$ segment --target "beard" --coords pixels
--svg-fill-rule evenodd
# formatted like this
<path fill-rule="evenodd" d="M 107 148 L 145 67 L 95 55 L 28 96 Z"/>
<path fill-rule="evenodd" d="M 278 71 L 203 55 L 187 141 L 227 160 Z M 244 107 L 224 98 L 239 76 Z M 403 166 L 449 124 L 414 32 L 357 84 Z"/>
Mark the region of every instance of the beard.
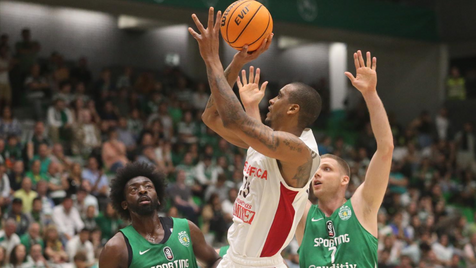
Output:
<path fill-rule="evenodd" d="M 271 119 L 266 118 L 264 121 L 264 124 L 269 127 L 271 127 Z"/>
<path fill-rule="evenodd" d="M 132 203 L 128 206 L 131 211 L 141 216 L 150 216 L 156 211 L 158 211 L 158 207 L 159 207 L 157 198 L 153 199 L 152 199 L 150 204 L 145 205 L 141 205 L 138 203 Z"/>

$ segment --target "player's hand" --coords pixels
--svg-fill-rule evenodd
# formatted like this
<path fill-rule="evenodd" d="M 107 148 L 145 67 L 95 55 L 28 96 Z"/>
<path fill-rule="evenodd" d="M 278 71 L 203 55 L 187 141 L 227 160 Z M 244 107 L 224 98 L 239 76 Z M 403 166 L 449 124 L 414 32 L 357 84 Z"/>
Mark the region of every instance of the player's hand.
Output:
<path fill-rule="evenodd" d="M 259 88 L 260 72 L 259 68 L 256 69 L 256 76 L 255 74 L 253 65 L 251 66 L 249 72 L 249 80 L 247 80 L 246 75 L 246 71 L 242 69 L 242 77 L 241 81 L 239 76 L 237 80 L 237 86 L 238 84 L 240 98 L 242 102 L 245 107 L 253 107 L 257 106 L 263 98 L 265 94 L 266 87 L 268 83 L 267 81 L 262 84 Z"/>
<path fill-rule="evenodd" d="M 362 56 L 362 52 L 360 50 L 353 54 L 356 71 L 356 78 L 349 72 L 345 72 L 345 74 L 350 80 L 353 86 L 359 90 L 363 94 L 376 91 L 377 80 L 376 67 L 377 60 L 376 57 L 371 58 L 371 53 L 367 51 L 366 60 L 366 64 L 365 64 Z"/>
<path fill-rule="evenodd" d="M 187 29 L 190 33 L 197 41 L 199 45 L 200 53 L 206 64 L 212 63 L 214 61 L 219 60 L 219 36 L 221 15 L 221 11 L 218 11 L 215 22 L 214 21 L 214 8 L 210 6 L 208 17 L 208 24 L 206 30 L 204 27 L 196 15 L 197 14 L 192 14 L 192 18 L 200 34 L 198 33 L 190 27 Z"/>
<path fill-rule="evenodd" d="M 248 45 L 245 45 L 241 51 L 237 52 L 234 56 L 234 61 L 237 61 L 239 64 L 244 65 L 256 59 L 263 53 L 268 50 L 272 42 L 275 33 L 271 33 L 262 43 L 260 47 L 256 50 L 252 52 L 248 52 Z"/>

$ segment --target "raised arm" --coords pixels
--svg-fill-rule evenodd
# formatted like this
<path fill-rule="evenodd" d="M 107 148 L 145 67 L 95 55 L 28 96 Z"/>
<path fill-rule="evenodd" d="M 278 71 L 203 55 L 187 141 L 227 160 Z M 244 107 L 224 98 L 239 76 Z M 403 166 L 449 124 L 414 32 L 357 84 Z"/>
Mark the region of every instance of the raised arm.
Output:
<path fill-rule="evenodd" d="M 247 144 L 259 152 L 269 157 L 278 159 L 283 166 L 290 165 L 296 167 L 296 177 L 286 181 L 293 187 L 303 187 L 309 178 L 309 174 L 312 163 L 311 153 L 306 145 L 297 136 L 287 132 L 275 131 L 245 113 L 238 99 L 235 95 L 225 77 L 223 67 L 220 61 L 219 54 L 219 24 L 222 12 L 218 12 L 215 23 L 213 23 L 213 8 L 210 8 L 208 28 L 206 30 L 196 16 L 192 15 L 196 25 L 201 34 L 199 34 L 189 27 L 189 31 L 193 37 L 198 41 L 201 55 L 204 60 L 207 67 L 208 78 L 216 107 L 225 127 L 232 131 Z M 248 86 L 258 87 L 259 78 L 253 82 L 249 82 Z"/>
<path fill-rule="evenodd" d="M 212 92 L 202 116 L 202 120 L 207 126 L 229 142 L 239 147 L 247 149 L 250 146 L 244 142 L 232 131 L 223 126 L 223 122 L 216 108 L 213 92 Z M 249 54 L 247 45 L 242 51 L 236 53 L 232 61 L 226 69 L 225 72 L 225 76 L 228 83 L 231 88 L 233 87 L 240 72 L 244 65 L 259 57 L 264 52 L 268 49 L 272 41 L 273 35 L 272 33 L 268 39 L 265 39 L 259 49 Z M 259 120 L 260 117 L 259 110 L 254 108 L 256 105 L 251 105 L 247 106 L 244 102 L 245 108 L 247 113 Z M 209 18 L 209 24 L 211 17 L 211 22 L 213 25 L 213 11 L 210 11 Z"/>
<path fill-rule="evenodd" d="M 349 71 L 345 73 L 352 83 L 362 94 L 369 111 L 372 130 L 376 139 L 377 146 L 377 150 L 373 156 L 369 165 L 364 182 L 356 191 L 352 199 L 352 203 L 357 216 L 364 226 L 373 234 L 377 235 L 377 214 L 383 200 L 388 185 L 393 151 L 393 137 L 385 108 L 376 91 L 377 78 L 376 71 L 376 58 L 371 59 L 370 52 L 367 52 L 366 58 L 367 63 L 365 64 L 360 50 L 354 56 L 354 61 L 357 73 L 355 78 Z"/>

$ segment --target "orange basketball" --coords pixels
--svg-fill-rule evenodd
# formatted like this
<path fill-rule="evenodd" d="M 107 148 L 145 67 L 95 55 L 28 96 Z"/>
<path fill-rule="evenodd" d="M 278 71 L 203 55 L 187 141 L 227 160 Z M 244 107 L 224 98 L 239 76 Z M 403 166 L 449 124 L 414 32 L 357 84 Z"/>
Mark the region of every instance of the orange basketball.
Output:
<path fill-rule="evenodd" d="M 271 15 L 266 7 L 259 2 L 252 0 L 240 0 L 233 3 L 227 8 L 223 14 L 221 22 L 221 34 L 225 41 L 232 47 L 238 50 L 242 49 L 244 45 L 248 45 L 249 51 L 253 51 L 259 48 L 265 38 L 267 38 L 273 29 L 273 21 Z"/>

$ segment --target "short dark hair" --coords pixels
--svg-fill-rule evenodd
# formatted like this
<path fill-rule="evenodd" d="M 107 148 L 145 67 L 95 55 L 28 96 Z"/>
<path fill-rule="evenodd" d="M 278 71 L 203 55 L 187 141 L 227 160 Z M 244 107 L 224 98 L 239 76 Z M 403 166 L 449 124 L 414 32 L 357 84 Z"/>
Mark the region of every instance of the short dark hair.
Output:
<path fill-rule="evenodd" d="M 164 175 L 156 171 L 154 167 L 145 163 L 135 162 L 136 163 L 129 164 L 119 170 L 117 174 L 116 178 L 112 179 L 110 186 L 111 190 L 110 195 L 111 203 L 113 207 L 123 219 L 128 220 L 132 219 L 127 208 L 125 211 L 120 204 L 125 200 L 125 187 L 128 182 L 133 179 L 140 176 L 145 177 L 151 180 L 154 185 L 157 196 L 160 204 L 163 204 L 165 193 L 165 188 Z"/>
<path fill-rule="evenodd" d="M 321 111 L 322 107 L 322 100 L 320 94 L 313 88 L 303 83 L 296 82 L 289 84 L 295 89 L 290 91 L 289 98 L 289 102 L 294 104 L 294 103 L 299 105 L 300 109 L 298 121 L 298 125 L 303 128 L 310 127 L 318 117 Z"/>
<path fill-rule="evenodd" d="M 350 175 L 351 173 L 349 164 L 343 159 L 341 157 L 331 154 L 325 154 L 321 156 L 321 159 L 328 158 L 334 159 L 337 162 L 344 174 L 345 175 L 350 177 Z"/>

